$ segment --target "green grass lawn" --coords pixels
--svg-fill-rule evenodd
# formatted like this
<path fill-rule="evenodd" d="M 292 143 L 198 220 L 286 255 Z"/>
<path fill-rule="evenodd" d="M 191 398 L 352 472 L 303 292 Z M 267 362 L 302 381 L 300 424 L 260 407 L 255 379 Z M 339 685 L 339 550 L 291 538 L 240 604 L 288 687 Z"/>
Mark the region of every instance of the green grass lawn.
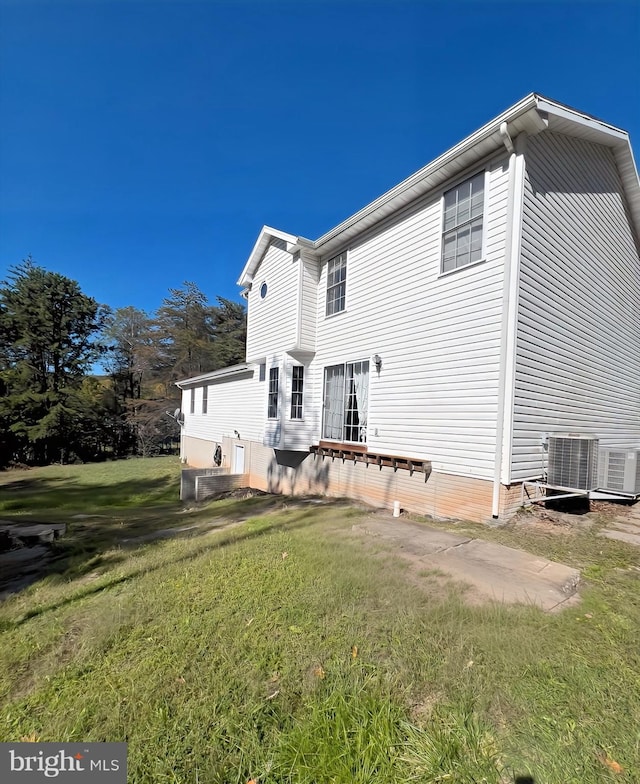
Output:
<path fill-rule="evenodd" d="M 57 467 L 0 475 L 0 518 L 68 521 L 68 532 L 56 545 L 58 557 L 50 574 L 0 606 L 0 740 L 128 741 L 130 782 L 196 784 L 297 783 L 434 782 L 458 784 L 503 784 L 532 777 L 535 784 L 579 784 L 640 781 L 640 580 L 637 553 L 631 547 L 597 538 L 591 533 L 526 533 L 526 547 L 580 566 L 588 576 L 581 605 L 551 616 L 532 608 L 466 604 L 463 589 L 428 573 L 419 579 L 382 547 L 351 535 L 351 527 L 364 512 L 341 503 L 311 504 L 268 496 L 216 502 L 186 510 L 176 501 L 179 466 L 175 459 L 161 458 L 82 467 Z M 485 533 L 513 545 L 519 533 L 508 528 Z M 181 529 L 175 538 L 144 539 L 170 527 Z M 92 512 L 102 517 L 75 518 Z"/>

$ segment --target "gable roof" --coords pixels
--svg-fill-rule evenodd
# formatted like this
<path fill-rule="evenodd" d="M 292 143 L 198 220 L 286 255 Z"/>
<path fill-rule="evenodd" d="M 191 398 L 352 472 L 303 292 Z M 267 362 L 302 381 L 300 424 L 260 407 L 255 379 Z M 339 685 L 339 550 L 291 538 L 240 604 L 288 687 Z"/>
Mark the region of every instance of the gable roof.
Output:
<path fill-rule="evenodd" d="M 636 233 L 640 236 L 640 184 L 628 133 L 603 121 L 536 93 L 531 93 L 422 168 L 313 242 L 264 226 L 237 284 L 244 286 L 249 284 L 272 238 L 282 239 L 291 244 L 291 253 L 304 247 L 322 257 L 329 256 L 345 247 L 353 238 L 416 199 L 454 177 L 480 160 L 504 147 L 507 136 L 513 139 L 522 131 L 532 135 L 547 129 L 552 131 L 577 137 L 612 148 L 620 174 Z"/>
<path fill-rule="evenodd" d="M 295 246 L 302 238 L 283 232 L 265 225 L 262 229 L 248 259 L 237 283 L 241 286 L 247 286 L 252 282 L 255 272 L 272 240 L 277 239 L 284 241 L 289 246 Z M 311 246 L 313 244 L 309 241 L 305 241 Z"/>

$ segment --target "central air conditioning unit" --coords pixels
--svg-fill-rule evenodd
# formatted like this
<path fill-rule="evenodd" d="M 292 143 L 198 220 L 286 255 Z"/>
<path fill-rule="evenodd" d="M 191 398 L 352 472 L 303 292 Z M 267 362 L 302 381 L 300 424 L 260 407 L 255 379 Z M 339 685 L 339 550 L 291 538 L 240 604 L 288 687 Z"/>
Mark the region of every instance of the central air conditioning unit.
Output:
<path fill-rule="evenodd" d="M 556 487 L 574 490 L 583 490 L 588 491 L 596 488 L 597 482 L 598 452 L 598 438 L 594 435 L 574 433 L 557 433 L 549 436 L 548 443 L 548 465 L 547 480 L 548 484 Z"/>
<path fill-rule="evenodd" d="M 604 448 L 600 450 L 599 459 L 599 472 L 598 489 L 634 495 L 640 494 L 640 449 L 619 448 Z"/>

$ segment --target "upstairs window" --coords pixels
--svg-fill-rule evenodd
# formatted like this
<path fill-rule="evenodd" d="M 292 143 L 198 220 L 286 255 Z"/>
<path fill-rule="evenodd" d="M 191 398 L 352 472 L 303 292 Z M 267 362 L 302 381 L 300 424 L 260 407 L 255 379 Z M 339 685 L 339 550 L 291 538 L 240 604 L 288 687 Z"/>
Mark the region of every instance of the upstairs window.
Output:
<path fill-rule="evenodd" d="M 442 273 L 448 272 L 481 260 L 482 252 L 485 172 L 482 172 L 444 193 L 443 233 L 442 248 Z"/>
<path fill-rule="evenodd" d="M 303 397 L 304 375 L 304 367 L 301 365 L 295 365 L 292 369 L 292 381 L 291 402 L 290 419 L 303 419 Z"/>
<path fill-rule="evenodd" d="M 279 367 L 275 367 L 269 370 L 268 406 L 267 415 L 268 419 L 276 419 L 278 416 L 278 404 L 279 382 Z"/>
<path fill-rule="evenodd" d="M 209 387 L 205 385 L 203 388 L 202 409 L 202 414 L 207 414 L 208 412 L 208 389 Z"/>
<path fill-rule="evenodd" d="M 341 312 L 345 310 L 346 278 L 346 252 L 345 252 L 328 261 L 327 267 L 326 315 L 329 316 Z"/>
<path fill-rule="evenodd" d="M 351 442 L 366 443 L 369 381 L 369 361 L 360 361 L 332 366 L 325 368 L 324 387 L 323 438 Z"/>

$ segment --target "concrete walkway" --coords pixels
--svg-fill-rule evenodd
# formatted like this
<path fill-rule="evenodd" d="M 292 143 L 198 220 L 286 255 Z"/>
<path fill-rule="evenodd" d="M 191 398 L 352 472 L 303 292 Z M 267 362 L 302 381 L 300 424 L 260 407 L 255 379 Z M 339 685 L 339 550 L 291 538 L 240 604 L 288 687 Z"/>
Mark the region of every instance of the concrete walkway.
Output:
<path fill-rule="evenodd" d="M 470 585 L 479 596 L 507 603 L 523 603 L 537 606 L 546 611 L 561 609 L 569 603 L 574 604 L 578 599 L 577 591 L 580 579 L 579 571 L 560 563 L 553 562 L 517 549 L 419 524 L 392 518 L 372 518 L 363 523 L 353 526 L 353 531 L 360 535 L 372 536 L 389 543 L 391 550 L 425 570 L 434 569 Z"/>
<path fill-rule="evenodd" d="M 640 546 L 640 502 L 635 504 L 630 510 L 628 515 L 615 520 L 608 524 L 610 527 L 600 532 L 600 535 L 612 539 L 625 542 L 633 545 Z"/>

